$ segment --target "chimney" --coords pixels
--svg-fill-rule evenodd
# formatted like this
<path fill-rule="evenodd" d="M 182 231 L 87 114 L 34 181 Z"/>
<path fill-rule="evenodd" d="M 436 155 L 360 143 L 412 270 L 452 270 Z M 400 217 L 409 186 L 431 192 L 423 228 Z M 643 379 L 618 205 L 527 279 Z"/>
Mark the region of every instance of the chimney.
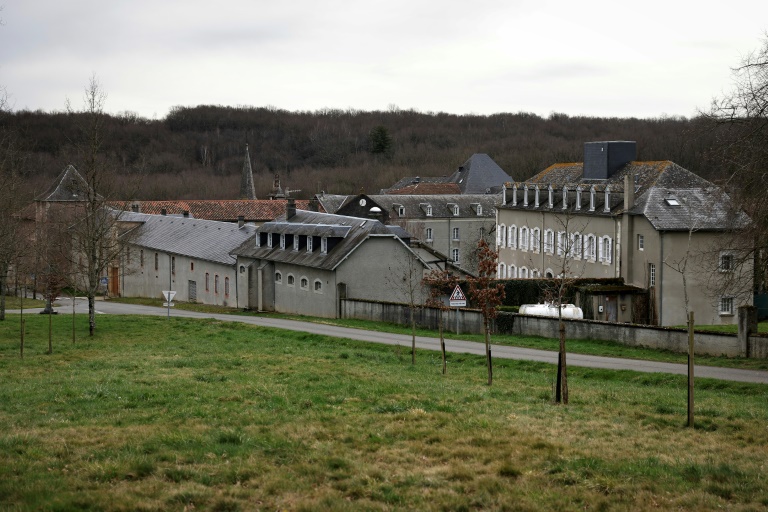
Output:
<path fill-rule="evenodd" d="M 635 199 L 635 188 L 634 173 L 627 173 L 624 178 L 624 211 L 627 211 L 634 207 Z"/>
<path fill-rule="evenodd" d="M 584 143 L 584 151 L 583 174 L 583 179 L 596 179 L 605 180 L 609 178 L 622 167 L 636 158 L 636 141 L 607 141 L 605 142 L 590 142 Z"/>
<path fill-rule="evenodd" d="M 184 210 L 183 213 L 183 217 L 185 218 L 189 218 L 189 212 L 188 210 Z"/>
<path fill-rule="evenodd" d="M 319 211 L 319 201 L 317 198 L 317 196 L 313 196 L 311 200 L 310 200 L 308 204 L 308 208 L 310 211 L 317 212 Z"/>
<path fill-rule="evenodd" d="M 140 211 L 140 205 L 137 203 L 133 203 L 131 206 L 131 208 L 132 212 L 137 213 L 141 212 Z"/>
<path fill-rule="evenodd" d="M 296 209 L 295 200 L 292 196 L 287 198 L 286 209 L 286 220 L 288 220 L 295 216 L 296 212 Z"/>
<path fill-rule="evenodd" d="M 238 215 L 238 227 L 242 227 L 243 226 L 245 222 L 245 218 L 244 215 Z"/>
<path fill-rule="evenodd" d="M 167 216 L 167 210 L 164 208 L 162 208 L 161 211 L 161 215 L 165 216 L 166 214 Z"/>

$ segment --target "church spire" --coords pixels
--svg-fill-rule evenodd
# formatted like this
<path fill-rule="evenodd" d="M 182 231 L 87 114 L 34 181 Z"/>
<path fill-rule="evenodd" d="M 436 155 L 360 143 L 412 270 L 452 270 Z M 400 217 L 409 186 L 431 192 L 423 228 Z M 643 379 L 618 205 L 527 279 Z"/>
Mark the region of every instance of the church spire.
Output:
<path fill-rule="evenodd" d="M 248 144 L 246 143 L 245 159 L 242 172 L 240 191 L 240 199 L 244 199 L 255 200 L 256 198 L 255 189 L 251 164 L 248 148 Z"/>

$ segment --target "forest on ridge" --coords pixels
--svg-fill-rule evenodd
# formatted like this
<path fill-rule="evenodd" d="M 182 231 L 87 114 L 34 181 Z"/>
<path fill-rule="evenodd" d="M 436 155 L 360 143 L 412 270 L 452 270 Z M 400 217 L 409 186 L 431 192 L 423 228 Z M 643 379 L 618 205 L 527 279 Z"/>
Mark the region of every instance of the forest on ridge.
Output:
<path fill-rule="evenodd" d="M 320 191 L 335 193 L 375 193 L 406 176 L 438 176 L 451 174 L 474 153 L 488 153 L 514 180 L 525 180 L 553 163 L 581 161 L 583 142 L 606 140 L 637 140 L 638 160 L 671 160 L 714 182 L 723 173 L 709 151 L 715 141 L 704 118 L 663 117 L 654 119 L 575 117 L 554 112 L 546 118 L 528 113 L 502 113 L 491 115 L 461 115 L 403 110 L 393 106 L 386 111 L 324 110 L 308 112 L 293 112 L 270 107 L 200 106 L 175 108 L 162 120 L 149 120 L 129 112 L 106 116 L 103 151 L 118 183 L 141 177 L 135 199 L 237 199 L 246 143 L 249 148 L 258 198 L 266 198 L 273 184 L 275 173 L 279 173 L 283 187 L 296 191 L 292 195 L 304 199 Z M 0 113 L 0 127 L 15 132 L 22 157 L 19 165 L 31 195 L 40 194 L 68 164 L 78 165 L 72 139 L 82 114 L 66 112 L 21 111 Z"/>

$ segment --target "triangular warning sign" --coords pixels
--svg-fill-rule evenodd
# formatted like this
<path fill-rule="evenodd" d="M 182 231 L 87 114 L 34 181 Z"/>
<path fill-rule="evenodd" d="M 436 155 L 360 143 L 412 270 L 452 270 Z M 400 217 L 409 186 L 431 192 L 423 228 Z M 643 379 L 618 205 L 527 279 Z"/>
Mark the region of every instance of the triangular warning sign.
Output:
<path fill-rule="evenodd" d="M 459 285 L 456 285 L 456 286 L 450 298 L 450 301 L 465 301 L 466 299 L 465 295 L 464 294 Z"/>

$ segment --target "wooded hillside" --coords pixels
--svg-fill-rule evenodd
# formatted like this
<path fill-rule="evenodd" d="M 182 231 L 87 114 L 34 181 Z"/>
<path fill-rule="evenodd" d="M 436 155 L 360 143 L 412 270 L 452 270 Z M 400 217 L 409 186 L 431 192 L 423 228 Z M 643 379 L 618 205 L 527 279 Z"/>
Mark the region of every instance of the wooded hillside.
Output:
<path fill-rule="evenodd" d="M 274 108 L 201 106 L 174 108 L 164 120 L 148 120 L 127 112 L 109 117 L 105 130 L 105 151 L 117 170 L 118 180 L 141 173 L 143 177 L 138 199 L 237 199 L 246 140 L 249 144 L 258 198 L 265 198 L 273 183 L 275 172 L 280 174 L 283 187 L 301 191 L 292 194 L 303 199 L 321 190 L 335 193 L 376 192 L 405 176 L 437 176 L 450 174 L 474 153 L 487 153 L 516 180 L 524 180 L 553 163 L 582 161 L 582 142 L 604 140 L 637 140 L 639 160 L 671 160 L 709 179 L 717 178 L 718 169 L 708 161 L 707 150 L 711 142 L 702 127 L 704 120 L 683 118 L 637 119 L 573 117 L 555 113 L 546 118 L 527 113 L 505 113 L 486 116 L 420 112 L 393 108 L 388 111 L 323 110 L 312 112 L 290 112 Z M 32 193 L 43 191 L 68 163 L 78 164 L 70 141 L 80 114 L 20 111 L 0 117 L 0 125 L 16 131 L 25 155 L 23 169 Z"/>

